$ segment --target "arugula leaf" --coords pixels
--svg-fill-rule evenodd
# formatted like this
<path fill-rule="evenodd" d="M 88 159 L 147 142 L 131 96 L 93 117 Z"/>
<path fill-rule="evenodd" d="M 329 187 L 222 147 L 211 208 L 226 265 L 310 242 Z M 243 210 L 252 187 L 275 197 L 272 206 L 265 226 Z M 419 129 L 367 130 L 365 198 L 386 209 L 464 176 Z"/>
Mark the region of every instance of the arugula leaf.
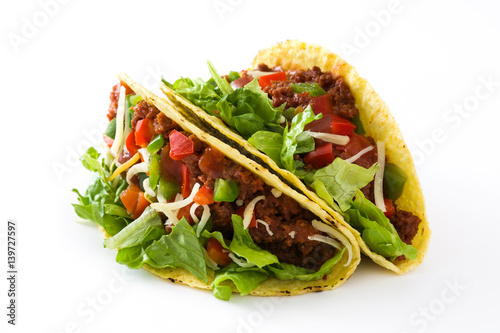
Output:
<path fill-rule="evenodd" d="M 137 242 L 143 235 L 146 229 L 150 227 L 156 227 L 161 229 L 165 233 L 161 219 L 158 213 L 154 210 L 148 207 L 139 218 L 135 220 L 123 229 L 117 234 L 112 237 L 108 238 L 104 241 L 104 246 L 111 249 L 115 249 L 119 247 L 127 247 L 137 243 Z"/>
<path fill-rule="evenodd" d="M 261 270 L 255 267 L 251 268 L 240 268 L 237 264 L 233 263 L 216 272 L 216 276 L 211 285 L 214 296 L 219 299 L 228 301 L 232 293 L 232 288 L 226 285 L 222 285 L 222 282 L 228 280 L 232 281 L 238 290 L 242 295 L 246 295 L 258 286 L 262 282 L 268 278 L 268 274 Z"/>
<path fill-rule="evenodd" d="M 148 257 L 155 262 L 154 267 L 160 268 L 167 267 L 180 267 L 185 269 L 202 281 L 208 284 L 208 278 L 205 257 L 201 246 L 195 232 L 184 217 L 176 225 L 172 227 L 172 232 L 158 240 L 153 242 L 145 251 Z"/>
<path fill-rule="evenodd" d="M 357 189 L 364 187 L 373 180 L 375 174 L 379 168 L 378 164 L 375 164 L 368 169 L 362 167 L 355 164 L 352 164 L 340 158 L 336 158 L 330 165 L 316 171 L 313 177 L 313 181 L 318 181 L 323 183 L 326 190 L 337 203 L 342 211 L 344 211 L 351 207 L 351 203 L 352 199 L 356 193 Z"/>
<path fill-rule="evenodd" d="M 261 249 L 254 243 L 248 231 L 243 228 L 243 220 L 239 215 L 233 214 L 232 219 L 234 234 L 232 241 L 229 247 L 231 251 L 237 255 L 246 259 L 250 263 L 254 264 L 260 268 L 270 264 L 276 263 L 280 262 L 277 257 L 269 252 Z"/>
<path fill-rule="evenodd" d="M 317 272 L 301 267 L 296 266 L 291 264 L 283 263 L 280 264 L 281 267 L 275 267 L 278 265 L 270 265 L 265 268 L 278 278 L 283 280 L 292 279 L 297 279 L 303 281 L 309 281 L 321 279 L 323 276 L 331 273 L 331 268 L 338 263 L 342 256 L 346 249 L 344 249 L 339 252 L 333 257 L 327 260 L 320 268 Z"/>
<path fill-rule="evenodd" d="M 317 120 L 321 118 L 322 114 L 315 115 L 312 109 L 309 105 L 304 111 L 296 115 L 293 119 L 291 124 L 290 129 L 286 128 L 283 135 L 283 144 L 281 152 L 281 160 L 284 167 L 291 172 L 294 172 L 296 168 L 293 155 L 296 153 L 297 145 L 297 137 L 304 131 L 304 127 L 313 120 Z"/>
<path fill-rule="evenodd" d="M 361 191 L 357 189 L 356 197 L 352 204 L 352 208 L 346 212 L 350 224 L 361 233 L 363 239 L 372 251 L 383 256 L 393 260 L 397 257 L 403 255 L 412 260 L 417 258 L 417 251 L 414 247 L 403 242 L 400 238 L 396 230 L 390 221 L 376 205 L 366 199 Z"/>
<path fill-rule="evenodd" d="M 263 152 L 278 164 L 278 166 L 282 167 L 281 159 L 280 156 L 283 144 L 283 137 L 281 134 L 267 131 L 258 131 L 251 136 L 247 141 L 259 150 Z"/>

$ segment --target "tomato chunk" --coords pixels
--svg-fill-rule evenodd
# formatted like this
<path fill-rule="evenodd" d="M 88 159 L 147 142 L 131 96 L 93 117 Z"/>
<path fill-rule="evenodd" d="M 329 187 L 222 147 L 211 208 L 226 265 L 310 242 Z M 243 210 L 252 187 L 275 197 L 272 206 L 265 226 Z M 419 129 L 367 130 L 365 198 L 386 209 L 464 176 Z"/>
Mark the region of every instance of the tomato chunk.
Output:
<path fill-rule="evenodd" d="M 324 115 L 333 113 L 333 107 L 331 97 L 331 95 L 327 94 L 314 98 L 312 103 L 311 106 L 313 110 L 313 111 L 316 115 L 320 113 Z"/>
<path fill-rule="evenodd" d="M 315 120 L 310 123 L 306 125 L 305 129 L 315 132 L 327 133 L 331 134 L 344 135 L 350 135 L 353 131 L 355 129 L 355 125 L 348 120 L 334 114 L 323 114 L 323 117 L 321 119 Z"/>
<path fill-rule="evenodd" d="M 181 184 L 182 189 L 181 193 L 183 197 L 184 198 L 188 197 L 192 191 L 192 187 L 190 183 L 190 173 L 188 167 L 184 164 L 183 163 L 181 168 L 182 182 L 182 186 Z"/>
<path fill-rule="evenodd" d="M 384 214 L 387 218 L 391 218 L 395 212 L 395 208 L 392 200 L 390 199 L 384 198 L 384 202 L 386 210 L 386 212 L 384 212 Z"/>
<path fill-rule="evenodd" d="M 194 153 L 194 142 L 181 133 L 175 130 L 174 130 L 169 134 L 170 146 L 170 157 L 175 160 L 181 160 L 186 157 Z"/>
<path fill-rule="evenodd" d="M 135 130 L 135 140 L 137 145 L 143 147 L 141 148 L 146 148 L 150 142 L 152 138 L 157 134 L 154 130 L 153 120 L 151 119 L 146 118 L 137 122 Z"/>
<path fill-rule="evenodd" d="M 318 169 L 326 166 L 332 163 L 335 157 L 333 151 L 333 147 L 332 143 L 326 143 L 326 144 L 319 146 L 313 151 L 307 154 L 304 158 L 304 162 L 309 165 L 311 165 L 314 169 Z"/>
<path fill-rule="evenodd" d="M 207 205 L 211 204 L 215 202 L 213 198 L 213 189 L 208 188 L 205 184 L 199 190 L 193 199 L 194 202 L 200 205 Z"/>
<path fill-rule="evenodd" d="M 126 209 L 131 216 L 135 219 L 139 217 L 149 205 L 149 201 L 145 198 L 144 194 L 137 185 L 129 185 L 126 189 L 119 194 L 121 200 Z"/>
<path fill-rule="evenodd" d="M 126 141 L 126 147 L 131 156 L 133 156 L 137 153 L 139 148 L 136 143 L 135 136 L 135 131 L 133 131 L 127 136 Z"/>
<path fill-rule="evenodd" d="M 254 210 L 253 215 L 251 221 L 248 227 L 251 228 L 253 228 L 257 226 L 257 222 L 255 216 L 255 212 Z M 245 207 L 240 207 L 237 209 L 237 213 L 243 220 L 244 216 Z"/>
<path fill-rule="evenodd" d="M 105 143 L 110 149 L 114 142 L 114 140 L 113 139 L 104 134 L 103 137 L 103 139 Z"/>
<path fill-rule="evenodd" d="M 160 153 L 160 163 L 161 173 L 164 178 L 170 182 L 175 181 L 177 184 L 182 185 L 182 174 L 181 174 L 183 162 L 172 159 L 169 154 L 170 150 L 169 146 L 167 145 L 163 147 Z"/>
<path fill-rule="evenodd" d="M 262 89 L 263 89 L 268 86 L 273 82 L 271 81 L 286 81 L 287 77 L 286 72 L 277 72 L 275 73 L 261 76 L 259 79 L 259 84 L 261 88 Z"/>
<path fill-rule="evenodd" d="M 179 209 L 177 216 L 177 217 L 179 220 L 183 218 L 183 217 L 187 220 L 190 225 L 194 225 L 194 221 L 191 215 L 190 210 L 193 204 L 194 203 L 190 203 L 190 204 Z"/>
<path fill-rule="evenodd" d="M 229 256 L 230 251 L 224 248 L 217 239 L 213 238 L 208 239 L 207 248 L 207 253 L 210 259 L 220 266 L 226 266 L 232 262 L 232 260 Z"/>

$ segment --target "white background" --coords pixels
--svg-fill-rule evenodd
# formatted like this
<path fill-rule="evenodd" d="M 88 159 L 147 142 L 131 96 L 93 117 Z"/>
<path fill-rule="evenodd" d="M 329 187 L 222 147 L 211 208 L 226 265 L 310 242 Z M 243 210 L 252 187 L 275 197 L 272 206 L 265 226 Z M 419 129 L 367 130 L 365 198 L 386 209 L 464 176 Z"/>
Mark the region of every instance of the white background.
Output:
<path fill-rule="evenodd" d="M 213 1 L 71 1 L 2 1 L 0 11 L 1 33 L 1 134 L 0 247 L 1 256 L 0 313 L 2 332 L 97 332 L 193 332 L 197 331 L 240 332 L 346 331 L 351 332 L 491 332 L 499 330 L 498 241 L 500 230 L 498 207 L 499 165 L 500 46 L 500 7 L 496 1 L 396 1 L 394 6 L 387 1 L 289 1 L 285 2 L 229 0 Z M 389 105 L 415 158 L 426 201 L 433 236 L 424 264 L 404 276 L 397 276 L 364 259 L 350 280 L 335 291 L 285 298 L 258 298 L 234 296 L 230 302 L 219 301 L 209 293 L 169 283 L 140 270 L 132 270 L 115 263 L 115 252 L 102 248 L 102 236 L 95 226 L 77 224 L 71 204 L 77 200 L 71 188 L 84 189 L 90 176 L 76 160 L 84 149 L 99 140 L 109 102 L 108 96 L 118 71 L 124 71 L 149 88 L 154 88 L 162 74 L 171 81 L 182 75 L 209 77 L 205 61 L 210 58 L 221 73 L 247 68 L 258 50 L 292 38 L 319 44 L 335 52 L 354 65 Z M 18 326 L 7 325 L 6 226 L 8 218 L 18 221 Z"/>

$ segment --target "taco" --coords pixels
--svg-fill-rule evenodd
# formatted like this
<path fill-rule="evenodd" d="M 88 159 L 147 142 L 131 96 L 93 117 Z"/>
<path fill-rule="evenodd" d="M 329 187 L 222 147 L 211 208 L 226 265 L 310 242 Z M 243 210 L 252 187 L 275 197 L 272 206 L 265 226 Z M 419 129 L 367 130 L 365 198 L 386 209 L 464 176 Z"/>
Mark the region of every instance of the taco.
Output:
<path fill-rule="evenodd" d="M 217 298 L 228 300 L 232 292 L 262 296 L 303 294 L 307 292 L 334 289 L 350 277 L 360 260 L 359 248 L 352 234 L 315 203 L 292 189 L 259 164 L 244 156 L 237 150 L 208 133 L 196 118 L 180 114 L 168 100 L 159 98 L 134 82 L 124 74 L 119 74 L 120 83 L 113 88 L 108 116 L 110 121 L 104 135 L 105 153 L 102 158 L 93 147 L 81 158 L 84 166 L 97 174 L 84 195 L 78 194 L 80 203 L 73 206 L 79 218 L 93 221 L 100 225 L 107 237 L 104 242 L 105 247 L 118 250 L 116 261 L 131 268 L 144 268 L 150 272 L 165 279 L 198 288 L 211 289 Z"/>
<path fill-rule="evenodd" d="M 356 70 L 336 55 L 318 46 L 295 41 L 287 41 L 259 52 L 249 70 L 233 72 L 221 77 L 209 61 L 210 80 L 182 78 L 171 84 L 164 80 L 161 88 L 170 99 L 183 106 L 183 112 L 195 115 L 224 135 L 227 142 L 234 142 L 253 155 L 255 160 L 266 166 L 327 211 L 354 234 L 363 252 L 378 264 L 400 274 L 407 272 L 421 263 L 427 250 L 431 232 L 428 224 L 423 196 L 412 158 L 395 121 L 388 108 L 366 80 L 358 76 Z"/>

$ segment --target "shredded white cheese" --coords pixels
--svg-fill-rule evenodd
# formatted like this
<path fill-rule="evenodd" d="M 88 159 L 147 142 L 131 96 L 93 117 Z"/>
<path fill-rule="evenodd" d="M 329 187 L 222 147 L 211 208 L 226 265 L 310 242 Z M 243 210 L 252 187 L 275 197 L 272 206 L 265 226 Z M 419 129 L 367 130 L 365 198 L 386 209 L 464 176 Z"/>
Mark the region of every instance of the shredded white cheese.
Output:
<path fill-rule="evenodd" d="M 258 223 L 259 223 L 265 226 L 266 230 L 270 236 L 273 236 L 273 232 L 270 229 L 270 227 L 268 223 L 260 219 L 258 219 L 256 220 L 257 224 L 257 229 L 258 227 Z"/>
<path fill-rule="evenodd" d="M 285 123 L 286 119 L 284 116 L 281 116 L 280 120 L 279 121 L 280 125 L 281 124 Z"/>
<path fill-rule="evenodd" d="M 315 235 L 311 236 L 308 236 L 309 241 L 310 240 L 322 242 L 330 245 L 334 247 L 339 250 L 341 250 L 341 246 L 338 242 L 331 238 L 327 236 L 319 235 Z"/>
<path fill-rule="evenodd" d="M 144 162 L 149 163 L 150 155 L 146 148 L 137 149 L 139 150 L 137 151 L 141 154 L 144 161 Z"/>
<path fill-rule="evenodd" d="M 275 198 L 279 198 L 282 194 L 282 192 L 277 189 L 273 188 L 272 187 L 271 192 Z"/>
<path fill-rule="evenodd" d="M 312 222 L 312 226 L 316 229 L 325 233 L 334 238 L 338 240 L 344 245 L 348 252 L 348 260 L 344 266 L 348 266 L 350 263 L 352 259 L 352 247 L 350 243 L 346 237 L 341 233 L 333 228 L 317 220 L 313 220 Z"/>
<path fill-rule="evenodd" d="M 345 160 L 346 162 L 351 163 L 355 162 L 357 160 L 362 156 L 368 152 L 374 149 L 374 147 L 373 146 L 369 146 L 363 149 L 353 156 Z"/>
<path fill-rule="evenodd" d="M 190 209 L 190 214 L 194 222 L 197 223 L 199 222 L 199 220 L 195 213 L 197 208 L 200 206 L 199 204 L 195 203 L 194 202 Z"/>
<path fill-rule="evenodd" d="M 304 131 L 313 137 L 324 141 L 329 142 L 340 145 L 346 145 L 349 141 L 350 140 L 349 136 L 326 133 L 313 132 L 309 131 Z"/>
<path fill-rule="evenodd" d="M 151 197 L 156 197 L 156 193 L 153 190 L 150 185 L 150 180 L 151 179 L 147 178 L 143 181 L 143 186 L 146 194 L 147 194 Z"/>
<path fill-rule="evenodd" d="M 159 203 L 167 203 L 167 200 L 165 199 L 163 195 L 159 189 L 159 187 L 156 191 L 156 196 Z"/>
<path fill-rule="evenodd" d="M 252 219 L 254 210 L 256 205 L 258 201 L 266 199 L 265 198 L 264 194 L 253 199 L 247 206 L 244 211 L 244 215 L 243 222 L 244 229 L 247 229 Z"/>
<path fill-rule="evenodd" d="M 245 260 L 240 259 L 236 257 L 233 253 L 229 253 L 229 255 L 228 256 L 237 264 L 242 267 L 251 267 L 255 266 L 254 264 L 250 263 L 249 263 Z"/>
<path fill-rule="evenodd" d="M 128 184 L 131 184 L 132 182 L 131 180 L 133 176 L 134 176 L 139 173 L 146 173 L 148 170 L 148 163 L 144 162 L 134 165 L 128 170 L 126 178 Z"/>
<path fill-rule="evenodd" d="M 293 240 L 295 237 L 296 232 L 295 231 L 291 231 L 289 234 L 289 235 Z"/>
<path fill-rule="evenodd" d="M 239 199 L 237 200 L 236 201 L 236 205 L 240 207 L 243 206 L 244 202 L 243 200 Z"/>
<path fill-rule="evenodd" d="M 112 146 L 110 150 L 113 156 L 117 157 L 121 152 L 122 145 L 124 134 L 124 126 L 126 109 L 126 93 L 125 88 L 121 85 L 119 96 L 117 109 L 116 122 L 116 129 L 115 138 Z"/>
<path fill-rule="evenodd" d="M 164 213 L 174 226 L 178 222 L 177 215 L 177 210 L 188 205 L 192 202 L 194 197 L 198 191 L 200 186 L 197 182 L 193 187 L 191 194 L 185 199 L 176 202 L 166 203 L 155 203 L 151 204 L 151 208 L 157 211 Z"/>
<path fill-rule="evenodd" d="M 202 231 L 209 219 L 211 214 L 210 215 L 210 211 L 208 205 L 202 205 L 203 209 L 203 213 L 200 221 L 199 222 L 197 229 L 197 236 L 199 237 Z"/>
<path fill-rule="evenodd" d="M 379 169 L 375 175 L 374 182 L 374 196 L 376 205 L 382 212 L 386 212 L 383 194 L 383 180 L 385 165 L 385 143 L 381 141 L 377 141 L 377 149 Z"/>

